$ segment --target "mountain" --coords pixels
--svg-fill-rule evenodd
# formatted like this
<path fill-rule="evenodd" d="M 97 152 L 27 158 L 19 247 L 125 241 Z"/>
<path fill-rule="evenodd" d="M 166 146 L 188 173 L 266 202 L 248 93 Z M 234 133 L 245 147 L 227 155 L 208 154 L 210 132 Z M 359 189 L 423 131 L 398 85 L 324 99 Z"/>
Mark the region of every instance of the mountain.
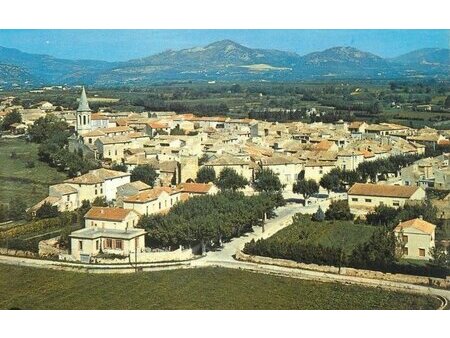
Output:
<path fill-rule="evenodd" d="M 14 65 L 6 64 L 0 64 L 0 86 L 9 87 L 16 86 L 20 86 L 30 84 L 34 84 L 39 83 L 34 76 L 33 76 L 22 68 Z"/>
<path fill-rule="evenodd" d="M 395 69 L 384 59 L 377 55 L 350 47 L 335 47 L 319 52 L 313 52 L 302 57 L 304 72 L 313 76 L 355 77 L 388 76 L 396 75 Z"/>
<path fill-rule="evenodd" d="M 410 52 L 406 54 L 401 55 L 395 58 L 391 59 L 392 61 L 400 64 L 409 65 L 421 65 L 440 66 L 438 65 L 448 66 L 450 63 L 450 49 L 432 48 L 425 48 Z"/>
<path fill-rule="evenodd" d="M 20 68 L 22 72 L 29 73 L 32 77 L 34 82 L 50 83 L 76 83 L 85 82 L 90 83 L 94 82 L 97 76 L 104 71 L 112 68 L 118 64 L 103 61 L 87 60 L 72 60 L 60 59 L 47 55 L 25 53 L 19 50 L 11 48 L 0 47 L 0 63 L 3 64 L 13 65 Z M 4 80 L 1 76 L 0 80 Z"/>
<path fill-rule="evenodd" d="M 211 81 L 215 80 L 234 81 L 262 81 L 319 80 L 352 78 L 357 79 L 399 79 L 419 77 L 428 77 L 449 79 L 449 49 L 422 49 L 391 59 L 386 59 L 376 55 L 350 47 L 335 47 L 301 56 L 295 53 L 270 49 L 255 49 L 244 46 L 230 40 L 223 40 L 204 46 L 178 50 L 170 50 L 150 56 L 118 63 L 93 60 L 73 60 L 59 59 L 51 56 L 25 53 L 15 49 L 0 47 L 0 82 L 15 82 L 33 84 L 80 84 L 102 86 L 143 85 L 166 81 Z"/>

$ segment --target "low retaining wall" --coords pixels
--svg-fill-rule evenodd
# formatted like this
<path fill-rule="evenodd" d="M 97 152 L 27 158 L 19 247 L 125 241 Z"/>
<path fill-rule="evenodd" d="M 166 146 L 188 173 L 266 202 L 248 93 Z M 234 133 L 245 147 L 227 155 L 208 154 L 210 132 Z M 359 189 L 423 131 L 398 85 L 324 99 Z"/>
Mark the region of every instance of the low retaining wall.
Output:
<path fill-rule="evenodd" d="M 28 251 L 16 250 L 14 249 L 0 248 L 0 255 L 4 255 L 22 257 L 38 257 L 38 254 L 34 252 Z"/>
<path fill-rule="evenodd" d="M 446 289 L 450 289 L 450 277 L 448 276 L 444 279 L 410 275 L 385 273 L 377 271 L 357 269 L 352 268 L 342 267 L 340 271 L 340 274 L 353 277 L 367 278 L 374 279 L 405 283 L 432 286 Z M 268 257 L 248 255 L 241 251 L 237 251 L 235 257 L 238 260 L 261 264 L 274 265 L 284 267 L 310 270 L 327 273 L 339 274 L 339 271 L 338 267 L 313 264 L 309 264 L 301 263 L 290 260 L 272 258 Z"/>
<path fill-rule="evenodd" d="M 140 263 L 168 262 L 180 261 L 184 261 L 189 260 L 195 258 L 195 255 L 193 254 L 191 249 L 187 249 L 183 250 L 180 248 L 173 251 L 149 252 L 137 253 L 137 262 Z M 105 258 L 95 258 L 96 263 L 105 264 L 129 263 L 130 259 L 132 263 L 135 263 L 135 257 L 133 253 L 129 256 L 131 257 L 111 259 Z"/>

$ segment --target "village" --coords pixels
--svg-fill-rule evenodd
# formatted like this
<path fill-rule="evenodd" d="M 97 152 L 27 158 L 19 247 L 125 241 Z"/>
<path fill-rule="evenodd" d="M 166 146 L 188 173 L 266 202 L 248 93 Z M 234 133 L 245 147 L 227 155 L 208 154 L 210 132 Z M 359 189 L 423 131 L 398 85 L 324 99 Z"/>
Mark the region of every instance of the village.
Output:
<path fill-rule="evenodd" d="M 78 210 L 86 202 L 102 201 L 101 205 L 93 206 L 84 214 L 84 227 L 70 233 L 70 249 L 60 247 L 57 237 L 42 241 L 39 252 L 41 256 L 53 255 L 64 261 L 78 261 L 86 263 L 114 262 L 132 258 L 134 262 L 145 262 L 182 260 L 206 254 L 206 244 L 199 250 L 187 245 L 165 251 L 146 246 L 148 232 L 138 225 L 141 217 L 167 214 L 172 208 L 196 196 L 216 195 L 220 190 L 227 190 L 226 184 L 216 183 L 228 175 L 233 179 L 240 178 L 242 182 L 231 189 L 240 191 L 246 196 L 257 195 L 268 189 L 256 189 L 260 172 L 276 177 L 279 191 L 292 210 L 299 213 L 304 207 L 310 214 L 324 213 L 322 209 L 339 200 L 344 201 L 354 218 L 361 219 L 381 206 L 397 209 L 429 200 L 439 211 L 438 218 L 444 222 L 450 220 L 450 154 L 445 152 L 426 158 L 426 151 L 447 147 L 450 143 L 450 132 L 428 128 L 416 129 L 392 123 L 369 124 L 365 122 L 311 123 L 294 122 L 282 123 L 224 117 L 203 117 L 192 114 L 176 114 L 172 112 L 92 112 L 86 91 L 82 88 L 77 110 L 55 109 L 51 102 L 40 102 L 36 108 L 26 109 L 12 105 L 12 98 L 6 98 L 1 103 L 3 118 L 12 112 L 20 112 L 22 122 L 10 124 L 9 133 L 3 137 L 24 137 L 36 121 L 50 115 L 66 122 L 73 132 L 68 139 L 68 151 L 101 163 L 101 167 L 80 173 L 48 188 L 48 196 L 27 210 L 30 217 L 35 217 L 41 208 L 54 208 L 61 212 Z M 415 218 L 399 220 L 394 229 L 396 236 L 403 241 L 402 254 L 405 259 L 430 261 L 436 244 L 436 225 L 424 220 L 421 214 Z M 140 168 L 150 169 L 154 174 L 152 181 L 131 180 L 134 170 Z M 370 163 L 384 163 L 407 158 L 394 171 L 381 167 L 370 169 Z M 369 168 L 363 180 L 352 179 L 345 173 L 354 173 L 365 166 Z M 427 191 L 442 192 L 438 198 L 429 199 Z M 448 246 L 448 238 L 440 238 L 440 245 Z"/>

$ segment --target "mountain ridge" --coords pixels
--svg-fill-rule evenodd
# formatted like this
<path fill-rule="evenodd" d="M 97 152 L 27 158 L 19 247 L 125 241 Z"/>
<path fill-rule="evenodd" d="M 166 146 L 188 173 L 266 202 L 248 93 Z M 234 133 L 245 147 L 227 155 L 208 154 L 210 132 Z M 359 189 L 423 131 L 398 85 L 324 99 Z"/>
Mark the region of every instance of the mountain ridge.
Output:
<path fill-rule="evenodd" d="M 15 80 L 19 85 L 56 84 L 80 84 L 106 86 L 129 84 L 143 85 L 160 81 L 206 81 L 215 80 L 284 81 L 310 79 L 347 78 L 373 79 L 394 78 L 407 78 L 416 76 L 448 79 L 450 72 L 449 58 L 450 50 L 443 48 L 424 48 L 400 55 L 394 58 L 384 58 L 372 53 L 348 46 L 338 46 L 302 55 L 293 52 L 270 49 L 250 48 L 231 40 L 225 39 L 202 46 L 176 50 L 168 50 L 145 57 L 122 62 L 111 62 L 96 60 L 76 60 L 60 59 L 50 55 L 26 53 L 14 48 L 0 47 L 0 64 L 3 65 L 0 74 L 0 83 L 7 84 Z"/>

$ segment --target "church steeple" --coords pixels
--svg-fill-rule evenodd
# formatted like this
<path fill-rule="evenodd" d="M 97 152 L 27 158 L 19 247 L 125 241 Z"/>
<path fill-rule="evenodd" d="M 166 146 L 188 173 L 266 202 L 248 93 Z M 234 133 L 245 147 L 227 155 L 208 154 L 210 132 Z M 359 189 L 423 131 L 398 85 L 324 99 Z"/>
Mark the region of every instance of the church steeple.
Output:
<path fill-rule="evenodd" d="M 83 85 L 79 103 L 79 105 L 77 111 L 80 112 L 91 112 L 91 110 L 88 103 L 86 92 L 84 87 Z"/>
<path fill-rule="evenodd" d="M 77 109 L 76 116 L 76 130 L 78 134 L 82 134 L 91 130 L 91 110 L 89 106 L 85 88 L 83 87 L 79 101 L 79 105 Z"/>

